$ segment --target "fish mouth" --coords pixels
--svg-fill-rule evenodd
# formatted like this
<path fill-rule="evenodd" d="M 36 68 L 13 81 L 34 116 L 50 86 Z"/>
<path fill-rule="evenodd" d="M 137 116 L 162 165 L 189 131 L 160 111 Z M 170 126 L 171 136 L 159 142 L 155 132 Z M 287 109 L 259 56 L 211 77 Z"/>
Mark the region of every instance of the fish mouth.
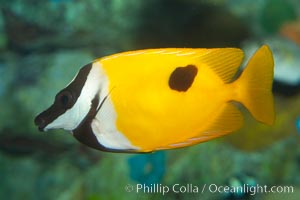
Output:
<path fill-rule="evenodd" d="M 57 108 L 57 107 L 54 103 L 53 105 L 49 107 L 49 108 L 37 115 L 35 119 L 34 120 L 35 125 L 38 126 L 39 131 L 43 132 L 49 130 L 46 127 L 51 123 L 59 116 L 65 112 L 67 110 Z"/>
<path fill-rule="evenodd" d="M 47 126 L 46 120 L 40 115 L 38 115 L 34 120 L 35 125 L 38 126 L 39 131 L 43 132 L 45 131 L 45 127 Z"/>

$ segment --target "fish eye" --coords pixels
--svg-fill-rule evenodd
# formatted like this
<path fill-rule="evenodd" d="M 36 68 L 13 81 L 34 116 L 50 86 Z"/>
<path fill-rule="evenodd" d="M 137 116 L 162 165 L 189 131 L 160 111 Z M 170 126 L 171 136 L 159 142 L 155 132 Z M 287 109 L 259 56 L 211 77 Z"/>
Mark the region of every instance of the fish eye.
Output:
<path fill-rule="evenodd" d="M 63 108 L 67 109 L 71 108 L 74 104 L 74 99 L 72 93 L 69 91 L 66 90 L 61 92 L 56 96 L 56 103 L 63 107 Z"/>

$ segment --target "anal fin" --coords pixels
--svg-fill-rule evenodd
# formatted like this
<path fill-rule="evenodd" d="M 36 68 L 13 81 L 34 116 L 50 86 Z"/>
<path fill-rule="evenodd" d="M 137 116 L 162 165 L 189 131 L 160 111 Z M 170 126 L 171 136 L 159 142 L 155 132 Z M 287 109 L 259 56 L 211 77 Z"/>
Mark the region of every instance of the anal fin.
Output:
<path fill-rule="evenodd" d="M 218 112 L 217 116 L 199 136 L 204 136 L 213 137 L 213 138 L 228 134 L 237 130 L 241 128 L 243 124 L 244 119 L 242 114 L 238 108 L 232 104 L 230 103 L 225 103 L 221 109 L 219 109 L 219 114 Z"/>
<path fill-rule="evenodd" d="M 237 130 L 240 129 L 243 124 L 244 119 L 242 114 L 238 108 L 232 104 L 230 103 L 225 103 L 217 112 L 216 117 L 211 120 L 211 122 L 208 122 L 207 128 L 206 128 L 200 133 L 194 137 L 190 138 L 187 139 L 187 140 L 165 146 L 155 149 L 156 150 L 162 150 L 167 149 L 180 148 L 197 144 L 203 142 L 205 142 L 218 137 L 228 134 Z"/>

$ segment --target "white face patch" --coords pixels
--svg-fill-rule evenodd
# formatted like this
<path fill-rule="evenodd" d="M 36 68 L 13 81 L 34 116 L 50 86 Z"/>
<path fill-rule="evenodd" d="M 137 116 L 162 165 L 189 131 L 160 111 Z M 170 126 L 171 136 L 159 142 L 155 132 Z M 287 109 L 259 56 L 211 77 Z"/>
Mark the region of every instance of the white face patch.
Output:
<path fill-rule="evenodd" d="M 99 143 L 106 147 L 106 148 L 115 149 L 125 149 L 136 150 L 140 149 L 140 148 L 133 145 L 131 143 L 122 133 L 117 130 L 116 123 L 116 114 L 110 99 L 109 96 L 108 96 L 102 106 L 95 118 L 92 122 L 92 129 Z"/>
<path fill-rule="evenodd" d="M 83 67 L 68 86 L 59 92 L 56 96 L 53 105 L 36 117 L 35 123 L 38 125 L 40 130 L 58 129 L 61 128 L 72 132 L 75 138 L 81 142 L 89 146 L 100 150 L 113 151 L 134 151 L 140 149 L 132 144 L 116 127 L 116 118 L 117 116 L 109 95 L 109 81 L 102 67 L 100 62 L 94 62 Z"/>
<path fill-rule="evenodd" d="M 111 102 L 109 95 L 110 91 L 109 90 L 109 81 L 99 62 L 94 63 L 93 67 L 97 67 L 101 72 L 101 78 L 101 84 L 100 101 L 105 100 L 91 124 L 91 128 L 99 143 L 105 147 L 111 149 L 139 149 L 139 148 L 131 144 L 129 140 L 121 133 L 117 130 L 116 123 L 116 113 Z M 98 110 L 100 103 L 97 109 Z"/>
<path fill-rule="evenodd" d="M 103 75 L 101 73 L 99 66 L 95 66 L 95 64 L 94 63 L 88 75 L 83 87 L 81 91 L 81 93 L 73 107 L 68 110 L 57 118 L 52 122 L 45 127 L 45 130 L 62 128 L 62 129 L 70 131 L 74 129 L 78 126 L 88 113 L 91 107 L 91 103 L 93 99 L 96 95 L 99 95 L 99 91 L 101 91 L 102 85 Z"/>

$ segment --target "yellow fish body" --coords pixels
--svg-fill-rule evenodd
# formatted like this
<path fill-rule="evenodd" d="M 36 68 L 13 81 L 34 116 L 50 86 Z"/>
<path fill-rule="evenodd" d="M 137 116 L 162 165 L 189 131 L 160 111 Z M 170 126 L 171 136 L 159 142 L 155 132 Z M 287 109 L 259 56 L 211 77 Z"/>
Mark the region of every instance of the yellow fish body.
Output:
<path fill-rule="evenodd" d="M 51 107 L 36 118 L 36 123 L 41 129 L 62 128 L 72 131 L 75 137 L 80 141 L 94 148 L 102 150 L 121 152 L 149 152 L 164 149 L 170 149 L 188 146 L 209 140 L 238 130 L 243 124 L 243 116 L 233 101 L 243 104 L 250 112 L 255 119 L 269 125 L 273 124 L 275 115 L 274 111 L 273 98 L 271 90 L 273 78 L 273 56 L 268 46 L 262 46 L 252 57 L 239 78 L 233 80 L 243 59 L 243 52 L 236 48 L 197 49 L 181 48 L 171 48 L 142 50 L 120 53 L 98 59 L 88 65 L 90 69 L 88 73 L 84 72 L 84 67 L 77 76 L 63 91 L 76 90 L 80 91 L 79 95 L 75 97 L 76 101 L 64 113 L 73 112 L 78 103 L 83 104 L 81 96 L 89 93 L 84 104 L 90 105 L 81 118 L 81 121 L 71 128 L 65 128 L 64 123 L 59 127 L 53 119 L 47 121 L 47 116 L 52 115 Z M 84 83 L 80 82 L 80 76 L 85 78 Z M 64 118 L 61 113 L 55 118 Z M 76 113 L 80 112 L 76 107 Z"/>

